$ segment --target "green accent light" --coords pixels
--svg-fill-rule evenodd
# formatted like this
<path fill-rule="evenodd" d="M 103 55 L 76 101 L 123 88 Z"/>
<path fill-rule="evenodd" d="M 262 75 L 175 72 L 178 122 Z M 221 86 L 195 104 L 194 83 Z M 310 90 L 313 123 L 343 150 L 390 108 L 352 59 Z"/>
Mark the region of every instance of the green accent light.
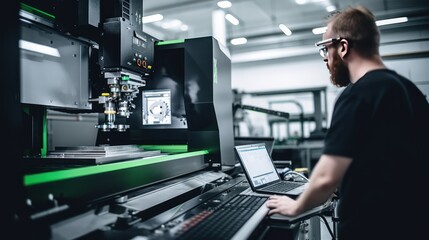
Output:
<path fill-rule="evenodd" d="M 122 80 L 126 81 L 131 79 L 130 78 L 129 76 L 128 76 L 122 76 Z"/>
<path fill-rule="evenodd" d="M 45 110 L 43 117 L 43 130 L 42 141 L 43 143 L 41 151 L 41 156 L 43 157 L 47 155 L 47 123 L 47 111 Z"/>
<path fill-rule="evenodd" d="M 164 45 L 175 44 L 179 43 L 183 43 L 186 41 L 183 39 L 179 39 L 177 40 L 171 40 L 156 42 L 155 45 L 159 46 Z"/>
<path fill-rule="evenodd" d="M 26 11 L 42 17 L 50 18 L 51 19 L 55 19 L 55 16 L 53 15 L 38 9 L 23 3 L 20 3 L 21 9 L 25 10 Z"/>
<path fill-rule="evenodd" d="M 148 151 L 159 150 L 162 152 L 169 153 L 183 153 L 188 151 L 187 145 L 142 145 L 138 146 L 143 148 L 143 149 Z"/>
<path fill-rule="evenodd" d="M 144 159 L 140 159 L 127 161 L 94 166 L 85 167 L 73 169 L 63 170 L 41 173 L 26 175 L 24 177 L 24 184 L 26 187 L 34 185 L 63 180 L 91 175 L 100 173 L 113 171 L 152 164 L 157 163 L 179 159 L 189 157 L 204 155 L 208 154 L 208 150 L 202 150 L 193 152 L 178 154 L 168 155 Z"/>

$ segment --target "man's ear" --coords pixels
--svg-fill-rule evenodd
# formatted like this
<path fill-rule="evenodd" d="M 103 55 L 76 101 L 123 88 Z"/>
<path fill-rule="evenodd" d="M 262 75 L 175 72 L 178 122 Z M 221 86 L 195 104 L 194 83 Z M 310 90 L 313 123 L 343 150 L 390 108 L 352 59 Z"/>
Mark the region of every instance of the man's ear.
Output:
<path fill-rule="evenodd" d="M 338 48 L 340 52 L 341 53 L 339 53 L 342 58 L 345 58 L 348 54 L 350 50 L 349 44 L 347 40 L 346 39 L 342 39 L 340 42 L 340 47 Z"/>

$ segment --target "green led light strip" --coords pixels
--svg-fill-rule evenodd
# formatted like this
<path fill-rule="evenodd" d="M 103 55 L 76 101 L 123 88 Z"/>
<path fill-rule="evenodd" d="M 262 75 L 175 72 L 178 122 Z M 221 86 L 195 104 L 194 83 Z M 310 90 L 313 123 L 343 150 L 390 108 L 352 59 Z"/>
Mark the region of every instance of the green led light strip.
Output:
<path fill-rule="evenodd" d="M 183 153 L 188 151 L 187 145 L 140 145 L 139 147 L 143 148 L 145 150 L 149 150 L 147 151 L 154 150 L 160 150 L 161 152 L 172 153 Z"/>
<path fill-rule="evenodd" d="M 24 184 L 26 187 L 39 184 L 58 181 L 73 178 L 87 176 L 89 175 L 124 169 L 141 166 L 168 161 L 190 157 L 205 155 L 209 153 L 207 150 L 198 151 L 180 154 L 176 154 L 156 157 L 144 159 L 140 159 L 120 162 L 94 166 L 85 167 L 73 169 L 63 170 L 41 173 L 26 175 L 24 177 Z"/>
<path fill-rule="evenodd" d="M 55 16 L 53 15 L 38 9 L 23 3 L 20 3 L 20 5 L 21 9 L 22 9 L 29 12 L 39 16 L 48 18 L 53 19 L 55 19 Z"/>
<path fill-rule="evenodd" d="M 43 143 L 41 151 L 41 156 L 46 156 L 47 154 L 48 145 L 47 147 L 48 141 L 47 124 L 47 112 L 45 108 L 43 116 L 43 126 L 42 143 Z"/>
<path fill-rule="evenodd" d="M 164 41 L 156 42 L 156 45 L 159 46 L 164 45 L 175 44 L 179 43 L 183 43 L 186 41 L 183 39 L 180 39 L 176 40 L 172 40 Z"/>

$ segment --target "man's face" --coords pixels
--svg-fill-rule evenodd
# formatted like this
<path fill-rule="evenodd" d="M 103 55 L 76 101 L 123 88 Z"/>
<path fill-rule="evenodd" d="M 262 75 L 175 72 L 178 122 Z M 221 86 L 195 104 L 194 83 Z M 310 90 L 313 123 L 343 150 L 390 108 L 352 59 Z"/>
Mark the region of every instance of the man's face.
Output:
<path fill-rule="evenodd" d="M 341 57 L 338 52 L 339 47 L 341 46 L 341 42 L 333 42 L 325 45 L 327 55 L 323 58 L 330 73 L 330 77 L 331 81 L 335 86 L 342 87 L 346 86 L 350 83 L 350 79 L 349 70 L 347 66 Z M 330 30 L 330 24 L 328 24 L 328 30 L 324 33 L 323 38 L 326 39 L 332 38 L 334 35 Z"/>
<path fill-rule="evenodd" d="M 336 48 L 332 47 L 332 49 L 329 55 L 328 56 L 327 67 L 330 73 L 330 77 L 331 81 L 335 86 L 342 87 L 346 86 L 350 83 L 350 79 L 349 70 L 343 60 L 338 53 Z"/>

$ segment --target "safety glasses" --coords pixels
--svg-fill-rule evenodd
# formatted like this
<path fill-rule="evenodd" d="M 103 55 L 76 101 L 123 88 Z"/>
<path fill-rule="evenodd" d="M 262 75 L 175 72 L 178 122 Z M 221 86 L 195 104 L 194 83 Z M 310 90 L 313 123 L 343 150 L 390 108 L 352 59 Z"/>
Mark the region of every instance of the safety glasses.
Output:
<path fill-rule="evenodd" d="M 331 38 L 320 41 L 316 43 L 315 42 L 315 46 L 320 47 L 319 52 L 322 58 L 327 58 L 328 56 L 328 46 L 330 45 L 338 42 L 346 38 L 342 38 L 338 36 L 339 37 L 333 38 Z M 319 46 L 323 46 L 321 47 Z"/>

